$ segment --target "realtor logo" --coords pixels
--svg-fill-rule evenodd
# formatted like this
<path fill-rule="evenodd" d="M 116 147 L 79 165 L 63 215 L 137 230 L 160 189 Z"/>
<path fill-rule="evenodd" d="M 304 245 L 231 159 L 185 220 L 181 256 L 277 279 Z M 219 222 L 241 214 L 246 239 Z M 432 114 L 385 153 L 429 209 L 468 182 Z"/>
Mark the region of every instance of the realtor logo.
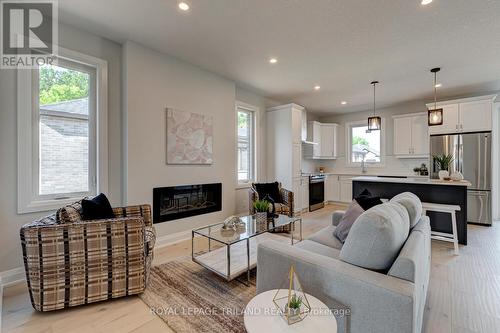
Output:
<path fill-rule="evenodd" d="M 0 53 L 1 59 L 0 68 L 33 68 L 45 64 L 52 64 L 55 58 L 57 47 L 58 28 L 57 15 L 57 2 L 54 0 L 5 0 L 0 2 L 1 32 L 1 39 Z"/>

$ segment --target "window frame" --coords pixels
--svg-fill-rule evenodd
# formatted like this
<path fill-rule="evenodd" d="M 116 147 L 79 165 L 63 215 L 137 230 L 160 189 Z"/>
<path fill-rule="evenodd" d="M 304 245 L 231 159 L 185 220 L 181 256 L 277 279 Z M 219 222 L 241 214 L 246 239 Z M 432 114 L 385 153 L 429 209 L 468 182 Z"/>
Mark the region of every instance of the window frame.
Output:
<path fill-rule="evenodd" d="M 352 162 L 352 128 L 355 127 L 367 126 L 368 125 L 366 120 L 361 120 L 359 121 L 347 122 L 345 126 L 346 138 L 346 163 L 348 167 L 361 167 L 361 162 Z M 365 162 L 366 167 L 385 167 L 385 162 L 386 158 L 385 151 L 385 128 L 386 130 L 385 118 L 381 118 L 380 143 L 380 162 Z"/>
<path fill-rule="evenodd" d="M 257 177 L 258 172 L 257 161 L 258 144 L 257 135 L 257 129 L 259 110 L 258 108 L 252 105 L 243 102 L 237 101 L 235 104 L 235 137 L 236 141 L 235 148 L 235 164 L 236 174 L 235 176 L 236 180 L 237 188 L 243 188 L 250 187 L 251 183 L 256 182 L 258 178 Z M 251 177 L 248 181 L 243 182 L 238 179 L 238 113 L 240 110 L 252 113 L 251 145 L 251 162 L 250 164 L 252 169 L 250 173 Z"/>
<path fill-rule="evenodd" d="M 91 87 L 90 91 L 95 95 L 95 105 L 89 109 L 89 192 L 82 192 L 39 195 L 39 122 L 38 69 L 17 69 L 17 96 L 18 166 L 18 214 L 52 210 L 80 199 L 86 195 L 96 194 L 100 192 L 107 192 L 108 186 L 107 101 L 108 90 L 107 86 L 108 78 L 107 61 L 74 51 L 59 47 L 57 56 L 66 67 L 78 70 L 91 68 L 94 72 L 95 80 L 89 80 L 95 83 L 95 87 Z"/>

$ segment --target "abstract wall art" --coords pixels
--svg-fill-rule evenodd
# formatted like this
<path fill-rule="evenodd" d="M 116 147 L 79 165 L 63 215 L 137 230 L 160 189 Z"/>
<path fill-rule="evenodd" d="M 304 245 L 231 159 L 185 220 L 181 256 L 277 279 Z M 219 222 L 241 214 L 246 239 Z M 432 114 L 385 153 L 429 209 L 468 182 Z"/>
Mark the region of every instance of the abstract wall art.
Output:
<path fill-rule="evenodd" d="M 213 116 L 183 111 L 167 108 L 167 164 L 195 164 L 204 165 L 213 163 Z"/>

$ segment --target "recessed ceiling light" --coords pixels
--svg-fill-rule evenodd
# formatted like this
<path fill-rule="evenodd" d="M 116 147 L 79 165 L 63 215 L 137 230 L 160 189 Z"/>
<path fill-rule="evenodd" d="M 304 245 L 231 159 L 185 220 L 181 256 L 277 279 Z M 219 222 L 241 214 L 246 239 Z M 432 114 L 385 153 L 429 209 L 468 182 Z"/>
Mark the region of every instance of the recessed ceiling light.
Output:
<path fill-rule="evenodd" d="M 442 87 L 442 84 L 440 83 L 438 83 L 434 85 L 436 86 L 434 87 L 438 88 Z"/>
<path fill-rule="evenodd" d="M 347 101 L 341 101 L 341 105 L 346 105 L 347 103 Z"/>
<path fill-rule="evenodd" d="M 318 85 L 317 85 L 315 86 L 314 87 L 315 90 L 319 90 L 322 88 Z"/>
<path fill-rule="evenodd" d="M 422 0 L 421 3 L 423 5 L 427 5 L 431 3 L 432 3 L 433 0 Z"/>
<path fill-rule="evenodd" d="M 190 8 L 190 6 L 185 2 L 180 2 L 178 5 L 179 9 L 183 10 L 184 11 L 188 11 Z"/>
<path fill-rule="evenodd" d="M 269 61 L 272 65 L 273 64 L 277 63 L 277 59 L 275 58 L 270 58 Z"/>

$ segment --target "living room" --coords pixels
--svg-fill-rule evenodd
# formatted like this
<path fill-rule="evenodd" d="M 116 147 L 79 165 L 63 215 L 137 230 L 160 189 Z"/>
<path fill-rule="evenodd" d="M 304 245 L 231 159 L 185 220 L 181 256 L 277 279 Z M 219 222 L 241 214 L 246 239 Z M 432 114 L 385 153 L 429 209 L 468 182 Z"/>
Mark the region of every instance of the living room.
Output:
<path fill-rule="evenodd" d="M 146 3 L 112 0 L 46 0 L 37 5 L 23 1 L 2 1 L 2 59 L 0 73 L 0 150 L 2 154 L 0 208 L 0 328 L 5 332 L 59 331 L 182 332 L 307 331 L 350 332 L 493 332 L 500 331 L 499 205 L 500 87 L 499 3 L 442 0 L 386 1 L 189 1 L 163 0 Z"/>

